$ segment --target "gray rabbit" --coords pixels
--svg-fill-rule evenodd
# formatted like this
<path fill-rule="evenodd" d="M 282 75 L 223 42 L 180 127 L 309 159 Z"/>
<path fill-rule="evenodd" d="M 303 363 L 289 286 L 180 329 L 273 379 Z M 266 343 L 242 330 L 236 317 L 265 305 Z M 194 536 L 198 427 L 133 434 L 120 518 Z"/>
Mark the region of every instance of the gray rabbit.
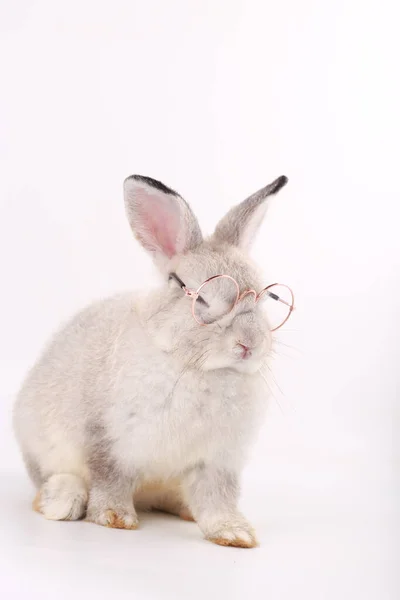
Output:
<path fill-rule="evenodd" d="M 257 543 L 253 528 L 238 510 L 239 480 L 249 447 L 260 424 L 266 404 L 266 390 L 259 371 L 268 359 L 272 339 L 268 313 L 256 293 L 266 285 L 246 253 L 265 214 L 268 197 L 281 189 L 288 180 L 282 176 L 229 211 L 210 238 L 203 239 L 197 220 L 188 205 L 177 193 L 154 179 L 133 175 L 124 181 L 126 213 L 134 235 L 152 256 L 164 279 L 158 290 L 114 296 L 85 308 L 57 333 L 27 377 L 17 399 L 14 412 L 14 426 L 27 468 L 38 491 L 33 506 L 48 519 L 67 520 L 86 519 L 104 526 L 129 529 L 138 528 L 137 509 L 160 509 L 197 522 L 207 540 L 226 546 L 254 547 Z"/>

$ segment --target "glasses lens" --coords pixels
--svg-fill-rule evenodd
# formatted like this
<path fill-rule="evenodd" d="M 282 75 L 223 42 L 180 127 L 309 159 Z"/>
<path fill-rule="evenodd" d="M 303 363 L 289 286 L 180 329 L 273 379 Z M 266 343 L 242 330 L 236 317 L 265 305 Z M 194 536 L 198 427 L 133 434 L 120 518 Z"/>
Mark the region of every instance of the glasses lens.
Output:
<path fill-rule="evenodd" d="M 293 306 L 293 296 L 291 290 L 283 285 L 275 284 L 265 289 L 260 296 L 260 301 L 265 308 L 267 316 L 271 331 L 281 327 L 289 317 Z"/>
<path fill-rule="evenodd" d="M 229 313 L 232 309 L 238 297 L 238 291 L 236 283 L 230 278 L 221 276 L 217 276 L 206 283 L 202 286 L 199 292 L 199 296 L 196 300 L 194 306 L 194 315 L 197 321 L 202 324 L 210 324 L 220 319 Z"/>

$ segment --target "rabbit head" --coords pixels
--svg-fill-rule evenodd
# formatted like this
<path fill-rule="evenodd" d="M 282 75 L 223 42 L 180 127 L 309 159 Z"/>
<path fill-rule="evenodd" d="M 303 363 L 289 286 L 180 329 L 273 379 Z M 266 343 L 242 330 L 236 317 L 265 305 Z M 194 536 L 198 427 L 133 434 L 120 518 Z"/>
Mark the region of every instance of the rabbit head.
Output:
<path fill-rule="evenodd" d="M 261 302 L 256 303 L 253 292 L 246 295 L 233 307 L 237 288 L 230 278 L 236 280 L 241 295 L 244 290 L 260 290 L 267 284 L 248 255 L 248 251 L 266 212 L 268 197 L 278 192 L 288 182 L 284 175 L 231 209 L 219 223 L 212 236 L 204 240 L 197 220 L 189 206 L 181 196 L 160 182 L 147 177 L 135 175 L 125 179 L 124 188 L 126 212 L 135 237 L 152 256 L 164 279 L 163 288 L 149 295 L 142 309 L 145 324 L 157 345 L 187 364 L 202 370 L 231 369 L 246 373 L 256 372 L 268 355 L 271 344 L 271 330 Z M 213 280 L 202 288 L 197 299 L 193 300 L 194 293 L 206 280 L 217 275 L 226 275 L 230 277 Z"/>

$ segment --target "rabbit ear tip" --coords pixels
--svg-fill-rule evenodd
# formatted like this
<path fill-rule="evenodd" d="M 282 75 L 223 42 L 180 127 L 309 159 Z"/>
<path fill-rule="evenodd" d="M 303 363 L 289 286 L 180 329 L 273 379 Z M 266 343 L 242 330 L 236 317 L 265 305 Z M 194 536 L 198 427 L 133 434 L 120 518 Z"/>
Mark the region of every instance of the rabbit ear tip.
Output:
<path fill-rule="evenodd" d="M 274 192 L 276 192 L 278 191 L 288 183 L 288 177 L 284 175 L 282 175 L 276 179 L 273 185 L 274 187 Z"/>
<path fill-rule="evenodd" d="M 128 177 L 124 180 L 124 186 L 125 188 L 135 184 L 135 183 L 144 184 L 166 194 L 177 196 L 179 195 L 172 189 L 166 186 L 166 185 L 159 181 L 150 177 L 135 174 Z"/>

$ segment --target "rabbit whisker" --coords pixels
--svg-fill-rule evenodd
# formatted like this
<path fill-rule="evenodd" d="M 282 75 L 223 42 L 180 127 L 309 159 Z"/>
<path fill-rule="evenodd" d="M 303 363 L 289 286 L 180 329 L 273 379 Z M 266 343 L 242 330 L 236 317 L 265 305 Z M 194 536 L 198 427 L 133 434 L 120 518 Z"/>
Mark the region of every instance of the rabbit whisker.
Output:
<path fill-rule="evenodd" d="M 274 383 L 278 389 L 282 396 L 286 396 L 285 395 L 282 390 L 278 383 L 272 370 L 268 363 L 264 363 L 266 364 L 264 365 L 268 370 L 269 371 Z"/>
<path fill-rule="evenodd" d="M 189 359 L 184 366 L 174 384 L 170 392 L 167 396 L 165 400 L 166 406 L 172 401 L 173 395 L 178 384 L 182 378 L 188 371 L 192 367 L 196 368 L 200 366 L 201 367 L 208 358 L 209 351 L 206 350 L 202 353 L 200 353 L 196 356 Z"/>
<path fill-rule="evenodd" d="M 274 344 L 278 344 L 279 346 L 283 346 L 291 350 L 293 350 L 300 353 L 302 352 L 300 349 L 292 345 L 288 344 L 287 344 L 276 338 L 273 338 L 273 342 Z"/>
<path fill-rule="evenodd" d="M 272 396 L 276 402 L 282 414 L 284 414 L 283 411 L 282 407 L 279 401 L 275 395 L 272 389 L 269 384 L 267 379 L 260 369 L 259 368 L 259 372 L 266 385 L 269 392 Z"/>

